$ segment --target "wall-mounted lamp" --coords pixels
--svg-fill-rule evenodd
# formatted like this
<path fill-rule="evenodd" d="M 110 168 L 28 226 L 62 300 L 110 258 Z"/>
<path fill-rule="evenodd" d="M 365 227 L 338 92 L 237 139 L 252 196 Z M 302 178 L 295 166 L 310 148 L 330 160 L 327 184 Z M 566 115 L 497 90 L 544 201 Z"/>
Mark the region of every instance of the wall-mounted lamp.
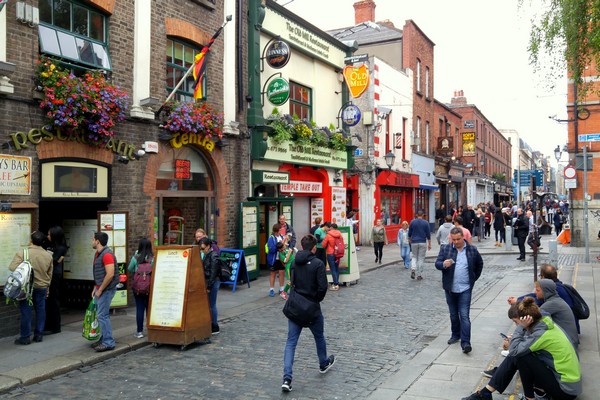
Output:
<path fill-rule="evenodd" d="M 395 159 L 396 158 L 395 154 L 390 151 L 384 156 L 385 162 L 388 167 L 388 168 L 390 171 L 393 165 L 394 165 Z"/>

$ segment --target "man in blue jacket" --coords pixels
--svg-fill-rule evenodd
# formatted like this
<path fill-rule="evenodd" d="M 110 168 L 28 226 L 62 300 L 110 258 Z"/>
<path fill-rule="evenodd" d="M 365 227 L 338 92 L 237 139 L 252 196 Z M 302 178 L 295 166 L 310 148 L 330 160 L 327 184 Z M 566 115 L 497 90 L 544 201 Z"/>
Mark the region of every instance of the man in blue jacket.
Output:
<path fill-rule="evenodd" d="M 442 284 L 449 309 L 451 324 L 451 336 L 447 344 L 453 344 L 460 340 L 462 349 L 465 355 L 473 350 L 470 341 L 471 334 L 470 307 L 472 290 L 475 282 L 480 276 L 483 268 L 483 260 L 476 247 L 469 244 L 465 241 L 462 229 L 454 227 L 450 232 L 452 244 L 442 247 L 435 263 L 435 267 L 442 271 Z"/>

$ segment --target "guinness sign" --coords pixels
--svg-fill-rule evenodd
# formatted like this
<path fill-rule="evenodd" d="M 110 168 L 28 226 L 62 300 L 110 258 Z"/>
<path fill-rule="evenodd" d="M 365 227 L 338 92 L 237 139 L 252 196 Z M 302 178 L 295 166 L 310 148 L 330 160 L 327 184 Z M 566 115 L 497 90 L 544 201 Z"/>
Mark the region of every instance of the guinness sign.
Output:
<path fill-rule="evenodd" d="M 291 54 L 290 48 L 287 43 L 281 40 L 275 40 L 267 47 L 265 57 L 267 64 L 271 67 L 275 69 L 279 69 L 284 67 L 288 62 L 290 58 Z"/>

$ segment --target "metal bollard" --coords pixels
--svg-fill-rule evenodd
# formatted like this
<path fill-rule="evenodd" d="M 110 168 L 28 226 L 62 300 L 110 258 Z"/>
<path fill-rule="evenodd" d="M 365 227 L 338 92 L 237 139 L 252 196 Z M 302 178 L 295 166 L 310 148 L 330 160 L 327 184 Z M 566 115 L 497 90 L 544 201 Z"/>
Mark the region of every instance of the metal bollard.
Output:
<path fill-rule="evenodd" d="M 510 251 L 512 250 L 512 227 L 510 226 L 506 226 L 505 229 L 505 250 Z"/>
<path fill-rule="evenodd" d="M 556 267 L 558 270 L 558 258 L 557 245 L 557 241 L 555 240 L 549 240 L 548 244 L 549 248 L 548 263 Z"/>

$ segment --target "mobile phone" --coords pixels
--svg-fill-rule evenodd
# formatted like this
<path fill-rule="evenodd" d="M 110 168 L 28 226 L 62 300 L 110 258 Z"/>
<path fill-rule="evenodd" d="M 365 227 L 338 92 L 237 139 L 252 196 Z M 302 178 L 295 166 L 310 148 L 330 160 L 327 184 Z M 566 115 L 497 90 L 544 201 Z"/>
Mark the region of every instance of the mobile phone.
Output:
<path fill-rule="evenodd" d="M 502 338 L 504 339 L 508 339 L 508 336 L 501 332 L 499 333 Z"/>

